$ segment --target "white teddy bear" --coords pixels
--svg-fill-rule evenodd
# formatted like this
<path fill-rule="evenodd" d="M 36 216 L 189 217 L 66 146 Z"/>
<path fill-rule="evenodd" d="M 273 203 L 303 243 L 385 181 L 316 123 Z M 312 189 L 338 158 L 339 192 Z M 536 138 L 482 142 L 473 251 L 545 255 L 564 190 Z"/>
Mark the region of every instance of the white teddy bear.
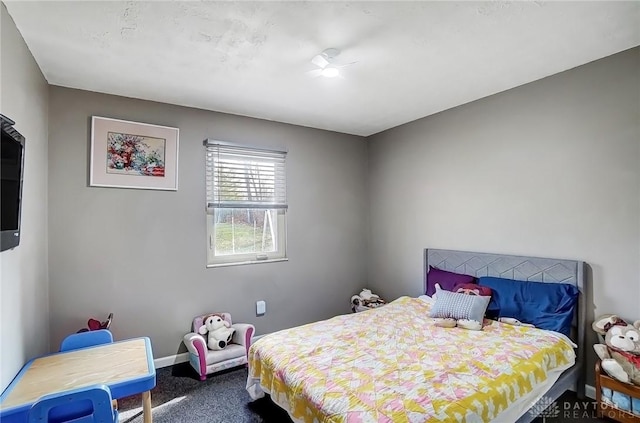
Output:
<path fill-rule="evenodd" d="M 375 294 L 374 295 L 370 289 L 363 289 L 360 294 L 359 296 L 364 300 L 373 302 L 379 300 L 379 296 Z"/>
<path fill-rule="evenodd" d="M 234 328 L 230 328 L 230 324 L 220 316 L 212 313 L 203 319 L 203 325 L 198 330 L 199 334 L 203 335 L 203 336 L 208 334 L 208 340 L 207 344 L 209 349 L 214 350 L 221 350 L 226 347 L 227 344 L 231 342 L 232 337 L 235 330 Z"/>

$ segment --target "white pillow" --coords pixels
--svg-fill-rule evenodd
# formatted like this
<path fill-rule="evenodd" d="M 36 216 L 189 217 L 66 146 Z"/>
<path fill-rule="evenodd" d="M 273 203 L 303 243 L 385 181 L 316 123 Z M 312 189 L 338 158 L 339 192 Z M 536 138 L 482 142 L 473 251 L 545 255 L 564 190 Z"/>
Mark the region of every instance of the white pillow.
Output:
<path fill-rule="evenodd" d="M 437 286 L 436 290 L 438 297 L 431 310 L 430 317 L 437 318 L 452 318 L 457 320 L 461 319 L 482 322 L 484 317 L 485 312 L 491 298 L 488 296 L 479 296 L 460 293 L 455 293 L 440 289 Z"/>

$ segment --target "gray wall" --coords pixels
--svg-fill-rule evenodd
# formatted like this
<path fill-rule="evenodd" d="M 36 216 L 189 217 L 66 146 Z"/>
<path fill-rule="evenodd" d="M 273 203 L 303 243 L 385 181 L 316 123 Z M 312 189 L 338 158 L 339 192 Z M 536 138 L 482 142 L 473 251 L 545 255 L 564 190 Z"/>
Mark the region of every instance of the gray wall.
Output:
<path fill-rule="evenodd" d="M 115 314 L 113 329 L 116 338 L 151 336 L 156 358 L 175 354 L 194 314 L 223 309 L 265 333 L 348 312 L 348 297 L 366 284 L 389 299 L 422 291 L 422 249 L 428 247 L 585 259 L 593 293 L 588 299 L 590 317 L 611 311 L 635 319 L 640 296 L 640 49 L 635 49 L 369 137 L 369 146 L 362 138 L 283 124 L 58 87 L 49 88 L 6 11 L 2 5 L 2 112 L 14 118 L 27 139 L 22 243 L 16 250 L 1 253 L 0 363 L 3 388 L 27 359 L 56 347 L 63 336 L 85 325 L 88 316 L 103 317 L 112 310 Z M 203 138 L 209 138 L 289 149 L 289 262 L 206 269 Z M 95 115 L 180 127 L 179 191 L 173 192 L 87 187 L 90 117 Z M 255 318 L 255 300 L 267 300 L 267 315 Z"/>
<path fill-rule="evenodd" d="M 49 208 L 51 343 L 53 349 L 64 335 L 83 326 L 89 316 L 103 317 L 114 311 L 113 333 L 117 339 L 143 335 L 151 338 L 156 358 L 175 354 L 195 315 L 210 311 L 230 311 L 235 321 L 254 323 L 258 335 L 349 312 L 349 297 L 361 289 L 366 280 L 366 255 L 367 207 L 366 198 L 367 146 L 364 138 L 255 119 L 52 86 L 50 93 Z M 288 262 L 272 263 L 206 269 L 206 242 L 204 152 L 202 140 L 206 138 L 277 148 L 288 149 Z M 171 126 L 180 128 L 179 187 L 178 192 L 88 187 L 88 153 L 90 146 L 90 119 L 94 115 Z M 255 300 L 267 300 L 267 314 L 262 317 L 255 317 Z"/>
<path fill-rule="evenodd" d="M 15 128 L 26 137 L 21 232 L 21 241 L 17 248 L 0 253 L 0 392 L 6 387 L 27 360 L 47 352 L 49 341 L 48 271 L 47 262 L 47 200 L 48 86 L 40 70 L 5 7 L 2 3 L 0 9 L 1 21 L 0 112 L 16 121 Z"/>
<path fill-rule="evenodd" d="M 587 261 L 593 294 L 588 298 L 590 318 L 605 313 L 616 313 L 628 319 L 637 319 L 640 294 L 640 49 L 635 48 L 545 79 L 380 133 L 370 138 L 369 163 L 370 192 L 369 284 L 391 299 L 403 294 L 418 295 L 423 289 L 423 248 L 427 247 L 576 259 Z M 589 352 L 589 383 L 593 383 L 594 354 Z"/>

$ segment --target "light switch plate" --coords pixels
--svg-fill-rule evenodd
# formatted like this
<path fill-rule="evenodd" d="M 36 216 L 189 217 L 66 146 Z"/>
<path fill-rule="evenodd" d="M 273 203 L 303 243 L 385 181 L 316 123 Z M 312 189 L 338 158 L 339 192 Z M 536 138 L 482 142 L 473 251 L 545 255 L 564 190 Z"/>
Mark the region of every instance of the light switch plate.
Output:
<path fill-rule="evenodd" d="M 263 315 L 266 313 L 266 302 L 262 300 L 256 302 L 256 313 L 258 316 Z"/>

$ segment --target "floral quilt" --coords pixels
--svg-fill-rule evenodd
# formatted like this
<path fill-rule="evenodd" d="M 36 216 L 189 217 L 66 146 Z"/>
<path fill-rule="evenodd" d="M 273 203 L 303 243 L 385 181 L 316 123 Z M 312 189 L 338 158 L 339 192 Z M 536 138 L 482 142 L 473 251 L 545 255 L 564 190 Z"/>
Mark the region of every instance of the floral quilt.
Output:
<path fill-rule="evenodd" d="M 294 420 L 304 422 L 354 423 L 359 422 L 462 422 L 490 421 L 517 399 L 545 380 L 550 370 L 573 364 L 576 357 L 570 341 L 562 335 L 537 329 L 509 325 L 487 320 L 483 331 L 470 331 L 458 328 L 451 329 L 436 327 L 429 315 L 431 304 L 418 298 L 402 297 L 383 307 L 360 313 L 340 316 L 331 319 L 273 333 L 258 340 L 250 347 L 247 389 L 254 400 L 269 392 L 273 401 L 287 410 Z"/>

